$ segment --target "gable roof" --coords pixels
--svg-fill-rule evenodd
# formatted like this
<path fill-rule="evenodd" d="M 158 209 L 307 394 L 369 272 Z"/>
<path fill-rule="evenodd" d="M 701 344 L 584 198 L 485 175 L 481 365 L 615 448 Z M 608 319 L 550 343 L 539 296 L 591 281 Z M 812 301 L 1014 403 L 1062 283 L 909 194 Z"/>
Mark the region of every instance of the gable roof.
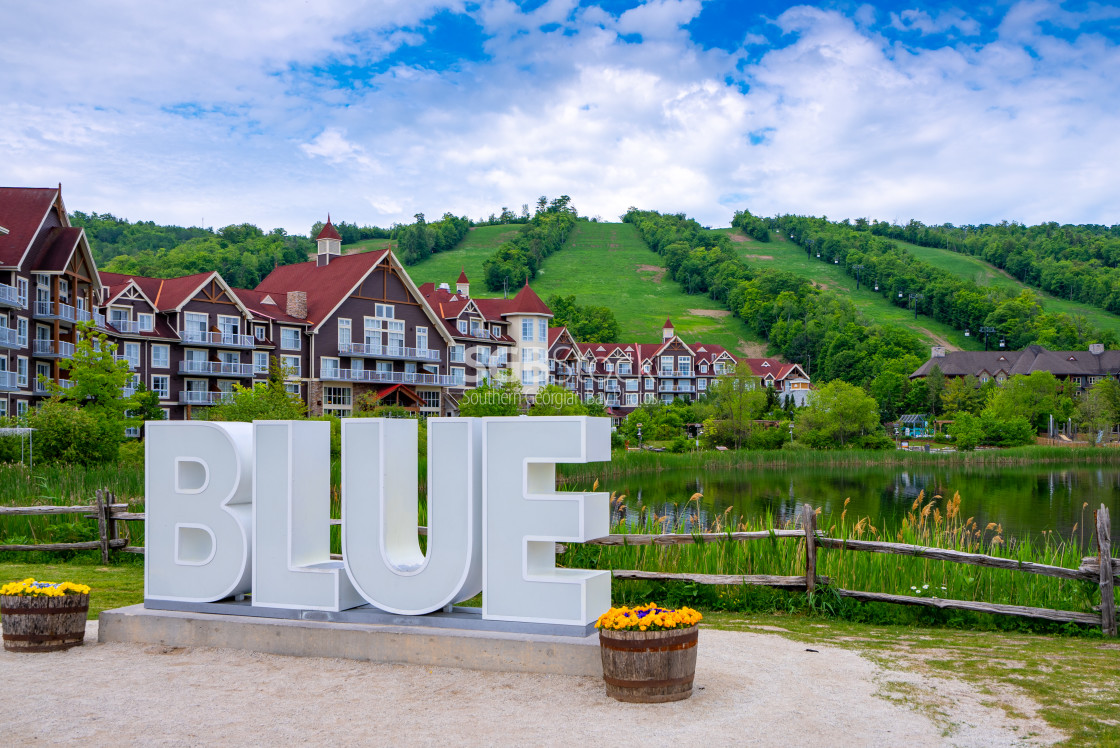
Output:
<path fill-rule="evenodd" d="M 58 188 L 28 188 L 8 187 L 0 189 L 0 225 L 8 229 L 7 233 L 0 233 L 0 266 L 16 266 L 20 263 L 54 204 L 59 192 Z"/>
<path fill-rule="evenodd" d="M 330 314 L 365 278 L 389 253 L 389 249 L 333 257 L 328 264 L 319 267 L 316 261 L 278 266 L 256 287 L 255 291 L 272 294 L 285 294 L 289 291 L 303 291 L 307 293 L 307 322 L 319 326 Z"/>
<path fill-rule="evenodd" d="M 226 291 L 234 302 L 246 316 L 251 317 L 251 312 L 216 270 L 174 278 L 163 279 L 113 273 L 99 273 L 102 283 L 114 288 L 125 284 L 130 281 L 135 283 L 159 312 L 176 312 L 202 289 L 204 285 L 212 279 L 216 280 Z"/>
<path fill-rule="evenodd" d="M 1120 350 L 1106 350 L 1097 355 L 1088 351 L 1052 351 L 1039 345 L 1032 345 L 1020 351 L 947 351 L 944 356 L 932 357 L 910 375 L 911 379 L 928 376 L 934 366 L 938 366 L 945 375 L 960 377 L 1003 370 L 1009 375 L 1024 375 L 1039 371 L 1048 371 L 1057 376 L 1097 376 L 1120 373 Z"/>
<path fill-rule="evenodd" d="M 245 289 L 237 288 L 233 290 L 237 296 L 253 314 L 253 316 L 285 323 L 304 325 L 309 324 L 308 320 L 296 318 L 287 314 L 287 294 L 276 292 L 267 293 L 252 289 Z"/>

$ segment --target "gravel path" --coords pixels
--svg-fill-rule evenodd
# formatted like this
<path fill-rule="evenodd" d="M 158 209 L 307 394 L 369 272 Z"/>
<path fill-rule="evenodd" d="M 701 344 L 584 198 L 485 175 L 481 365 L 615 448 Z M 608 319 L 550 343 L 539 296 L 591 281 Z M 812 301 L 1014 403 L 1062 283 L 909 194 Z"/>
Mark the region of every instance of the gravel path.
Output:
<path fill-rule="evenodd" d="M 702 629 L 694 697 L 682 702 L 658 705 L 621 704 L 605 697 L 600 680 L 594 678 L 492 673 L 412 666 L 381 665 L 337 659 L 283 657 L 217 649 L 192 649 L 96 643 L 96 623 L 91 621 L 86 645 L 67 652 L 35 655 L 0 652 L 0 732 L 4 744 L 53 743 L 174 745 L 307 743 L 417 745 L 554 745 L 653 738 L 659 746 L 679 741 L 687 745 L 1001 746 L 1049 743 L 1061 737 L 1040 721 L 1010 720 L 1003 711 L 981 706 L 986 699 L 964 683 L 884 670 L 857 654 L 843 649 L 797 643 L 775 635 Z"/>

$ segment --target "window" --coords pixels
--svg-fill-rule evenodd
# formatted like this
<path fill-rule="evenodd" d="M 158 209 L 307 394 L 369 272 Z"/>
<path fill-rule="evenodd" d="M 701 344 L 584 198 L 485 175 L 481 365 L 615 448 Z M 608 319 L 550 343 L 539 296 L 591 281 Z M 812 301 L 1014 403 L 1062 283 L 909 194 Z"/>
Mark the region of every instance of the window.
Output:
<path fill-rule="evenodd" d="M 476 318 L 470 318 L 470 335 L 473 337 L 484 337 L 482 321 Z"/>
<path fill-rule="evenodd" d="M 294 395 L 298 397 L 301 396 L 301 387 L 300 383 L 296 382 L 285 382 L 285 391 L 290 394 Z"/>
<path fill-rule="evenodd" d="M 499 367 L 505 367 L 508 363 L 508 350 L 505 348 L 497 348 L 495 352 L 495 365 Z"/>
<path fill-rule="evenodd" d="M 457 328 L 460 333 L 466 335 L 468 332 L 468 321 L 464 319 L 459 319 L 457 322 Z"/>
<path fill-rule="evenodd" d="M 492 337 L 497 338 L 501 337 L 502 334 L 500 325 L 491 325 L 491 333 Z"/>
<path fill-rule="evenodd" d="M 534 340 L 533 333 L 533 320 L 529 319 L 530 320 L 522 320 L 522 328 L 521 337 L 523 341 L 530 342 Z"/>
<path fill-rule="evenodd" d="M 651 369 L 651 365 L 648 361 L 643 363 L 642 368 L 642 374 L 649 374 Z"/>
<path fill-rule="evenodd" d="M 697 387 L 699 391 L 705 391 L 707 387 L 707 379 L 702 378 L 697 381 Z"/>
<path fill-rule="evenodd" d="M 25 415 L 28 411 L 29 405 L 28 401 L 24 400 L 15 400 L 16 409 L 16 413 L 17 417 L 21 417 Z"/>
<path fill-rule="evenodd" d="M 70 295 L 70 288 L 69 279 L 61 278 L 58 285 L 60 302 L 61 301 L 68 304 Z"/>
<path fill-rule="evenodd" d="M 532 371 L 526 368 L 522 370 L 521 375 L 521 379 L 522 385 L 529 386 L 533 385 L 533 375 Z"/>
<path fill-rule="evenodd" d="M 390 319 L 394 318 L 394 306 L 386 304 L 375 304 L 375 316 L 384 319 Z"/>
<path fill-rule="evenodd" d="M 192 332 L 198 332 L 202 333 L 206 332 L 208 321 L 208 315 L 203 313 L 189 312 L 184 312 L 184 330 Z"/>
<path fill-rule="evenodd" d="M 149 313 L 140 313 L 137 315 L 138 327 L 141 332 L 150 332 L 154 331 L 154 315 Z"/>
<path fill-rule="evenodd" d="M 546 382 L 546 372 L 542 369 L 537 372 L 537 386 L 545 386 Z"/>
<path fill-rule="evenodd" d="M 0 416 L 5 418 L 8 416 L 7 399 L 3 400 L 0 400 Z"/>
<path fill-rule="evenodd" d="M 449 360 L 452 362 L 459 362 L 461 363 L 465 361 L 465 347 L 462 345 L 454 345 L 450 347 L 449 354 Z"/>
<path fill-rule="evenodd" d="M 288 371 L 288 376 L 293 377 L 301 377 L 301 359 L 299 356 L 283 355 L 280 357 L 281 363 Z"/>
<path fill-rule="evenodd" d="M 672 375 L 675 357 L 671 355 L 661 356 L 661 361 L 660 370 L 662 375 Z"/>
<path fill-rule="evenodd" d="M 394 320 L 390 319 L 385 322 L 388 329 L 388 347 L 399 354 L 403 353 L 405 333 L 405 322 L 402 320 Z"/>
<path fill-rule="evenodd" d="M 339 318 L 337 321 L 337 340 L 340 352 L 346 352 L 352 341 L 351 332 L 351 320 L 347 318 Z"/>
<path fill-rule="evenodd" d="M 618 369 L 619 369 L 618 373 L 621 375 L 629 375 L 632 373 L 631 364 L 628 362 L 620 362 Z"/>
<path fill-rule="evenodd" d="M 356 379 L 360 379 L 361 375 L 364 371 L 364 361 L 359 358 L 353 358 L 351 361 L 351 365 L 350 369 L 352 374 L 352 378 Z"/>
<path fill-rule="evenodd" d="M 17 386 L 26 387 L 28 383 L 28 359 L 22 356 L 17 358 Z"/>
<path fill-rule="evenodd" d="M 120 308 L 114 307 L 109 309 L 109 320 L 111 324 L 119 330 L 123 328 L 121 323 L 126 323 L 130 321 L 131 313 L 131 308 Z"/>
<path fill-rule="evenodd" d="M 151 347 L 151 364 L 152 368 L 168 368 L 170 364 L 169 361 L 169 345 L 163 344 L 153 344 Z"/>
<path fill-rule="evenodd" d="M 404 367 L 405 373 L 409 374 L 413 374 L 417 373 L 417 366 L 416 362 L 410 362 L 405 362 Z"/>
<path fill-rule="evenodd" d="M 352 404 L 352 391 L 350 387 L 341 387 L 332 386 L 324 388 L 324 394 L 323 401 L 325 414 L 334 411 L 343 411 L 347 413 L 350 411 Z"/>
<path fill-rule="evenodd" d="M 27 278 L 16 278 L 17 297 L 18 301 L 22 307 L 26 308 L 28 304 L 28 288 L 29 286 Z"/>
<path fill-rule="evenodd" d="M 254 374 L 267 374 L 269 369 L 268 354 L 266 351 L 254 351 L 253 358 Z"/>
<path fill-rule="evenodd" d="M 426 351 L 428 348 L 428 328 L 419 326 L 415 328 L 415 340 L 416 342 L 415 347 L 420 351 Z"/>
<path fill-rule="evenodd" d="M 476 362 L 478 366 L 488 367 L 490 364 L 490 346 L 477 346 L 475 349 L 475 354 Z"/>
<path fill-rule="evenodd" d="M 680 373 L 687 376 L 691 376 L 691 358 L 687 356 L 678 356 L 678 369 Z"/>
<path fill-rule="evenodd" d="M 151 390 L 156 393 L 160 399 L 170 399 L 170 376 L 166 375 L 152 375 L 151 380 Z"/>
<path fill-rule="evenodd" d="M 613 363 L 606 363 L 605 362 L 604 367 L 605 372 L 609 373 L 613 373 L 615 367 Z"/>
<path fill-rule="evenodd" d="M 28 343 L 28 319 L 21 317 L 17 317 L 16 321 L 17 339 L 17 344 L 21 347 L 26 347 Z"/>
<path fill-rule="evenodd" d="M 543 319 L 538 319 L 538 340 L 542 342 L 547 342 L 547 320 Z"/>
<path fill-rule="evenodd" d="M 128 362 L 130 368 L 139 368 L 141 352 L 139 343 L 135 342 L 125 342 L 123 345 L 124 353 L 124 357 Z"/>
<path fill-rule="evenodd" d="M 625 402 L 626 406 L 638 406 L 638 394 L 634 393 L 629 393 L 624 397 L 626 397 Z"/>
<path fill-rule="evenodd" d="M 464 367 L 451 367 L 450 372 L 456 387 L 463 387 L 465 384 L 465 371 Z"/>
<path fill-rule="evenodd" d="M 625 379 L 625 387 L 626 391 L 631 392 L 636 392 L 638 389 L 639 380 L 634 378 L 630 379 Z"/>
<path fill-rule="evenodd" d="M 284 350 L 301 350 L 301 341 L 300 330 L 293 328 L 281 328 L 281 337 L 280 348 Z"/>
<path fill-rule="evenodd" d="M 259 341 L 263 341 L 267 339 L 267 327 L 264 325 L 254 325 L 254 335 L 255 339 Z"/>
<path fill-rule="evenodd" d="M 699 368 L 699 372 L 704 374 L 708 373 L 708 366 L 706 363 L 702 363 L 698 368 Z"/>
<path fill-rule="evenodd" d="M 420 391 L 419 394 L 422 400 L 422 408 L 427 409 L 433 409 L 437 410 L 440 408 L 441 400 L 439 391 Z"/>
<path fill-rule="evenodd" d="M 594 384 L 593 379 L 589 377 L 585 377 L 583 380 L 583 385 L 586 390 L 590 390 L 594 388 Z"/>
<path fill-rule="evenodd" d="M 653 390 L 655 387 L 655 380 L 651 377 L 646 377 L 644 387 L 648 390 Z"/>

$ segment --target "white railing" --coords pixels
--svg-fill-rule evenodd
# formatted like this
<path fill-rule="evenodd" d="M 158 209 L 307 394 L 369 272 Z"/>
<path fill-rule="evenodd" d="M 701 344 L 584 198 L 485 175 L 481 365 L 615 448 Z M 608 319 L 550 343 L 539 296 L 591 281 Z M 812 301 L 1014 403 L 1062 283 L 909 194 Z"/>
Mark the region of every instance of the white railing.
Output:
<path fill-rule="evenodd" d="M 324 372 L 320 378 L 326 381 L 349 381 L 397 384 L 433 385 L 443 387 L 462 386 L 462 382 L 456 376 L 405 372 L 386 372 L 369 370 L 355 371 L 348 369 L 339 369 L 335 371 Z"/>
<path fill-rule="evenodd" d="M 122 333 L 129 334 L 136 334 L 141 332 L 138 321 L 130 320 L 121 320 L 109 321 L 113 328 Z"/>
<path fill-rule="evenodd" d="M 98 312 L 93 312 L 93 318 L 97 327 L 102 328 L 107 328 L 106 319 L 105 315 Z"/>
<path fill-rule="evenodd" d="M 21 342 L 20 336 L 18 335 L 17 330 L 12 328 L 0 327 L 0 346 L 12 348 L 24 347 L 26 341 Z"/>
<path fill-rule="evenodd" d="M 36 339 L 34 342 L 34 355 L 42 357 L 54 357 L 69 358 L 73 356 L 75 348 L 73 343 L 62 341 L 55 341 L 47 339 Z"/>
<path fill-rule="evenodd" d="M 0 284 L 0 304 L 22 308 L 26 307 L 26 301 L 20 298 L 18 291 L 15 287 L 4 284 Z"/>
<path fill-rule="evenodd" d="M 13 390 L 18 389 L 17 374 L 16 372 L 6 371 L 0 371 L 0 389 L 5 390 Z"/>
<path fill-rule="evenodd" d="M 410 359 L 433 362 L 439 362 L 441 357 L 439 350 L 411 348 L 400 346 L 384 346 L 372 344 L 356 343 L 339 343 L 339 355 L 379 357 L 384 358 Z"/>
<path fill-rule="evenodd" d="M 250 364 L 204 361 L 181 361 L 179 365 L 179 374 L 225 375 L 243 377 L 251 377 L 256 373 L 254 365 Z"/>
<path fill-rule="evenodd" d="M 36 301 L 34 311 L 36 317 L 53 319 L 55 318 L 66 321 L 75 321 L 77 310 L 72 306 L 64 304 L 58 304 L 56 311 L 54 302 L 50 301 Z"/>
<path fill-rule="evenodd" d="M 181 338 L 184 343 L 233 347 L 252 348 L 255 344 L 255 339 L 251 336 L 234 333 L 201 331 L 197 330 L 184 330 L 181 334 Z"/>
<path fill-rule="evenodd" d="M 139 361 L 122 354 L 113 354 L 114 360 L 119 361 L 127 361 L 131 370 L 137 369 L 139 366 Z"/>
<path fill-rule="evenodd" d="M 231 400 L 235 393 L 229 392 L 189 391 L 180 391 L 179 396 L 179 403 L 189 405 L 212 405 Z"/>

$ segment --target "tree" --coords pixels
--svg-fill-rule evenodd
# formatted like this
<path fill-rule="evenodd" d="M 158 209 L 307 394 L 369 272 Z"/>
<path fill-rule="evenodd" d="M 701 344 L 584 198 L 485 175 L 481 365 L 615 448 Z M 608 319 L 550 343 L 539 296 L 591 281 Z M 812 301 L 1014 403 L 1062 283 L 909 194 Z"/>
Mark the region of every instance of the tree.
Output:
<path fill-rule="evenodd" d="M 93 411 L 120 424 L 123 433 L 124 411 L 132 405 L 123 395 L 123 389 L 131 378 L 128 362 L 114 358 L 115 344 L 111 344 L 106 334 L 97 332 L 92 322 L 84 322 L 77 325 L 77 340 L 72 358 L 60 361 L 60 367 L 67 372 L 70 385 L 65 388 L 50 380 L 41 378 L 53 396 L 59 399 Z"/>
<path fill-rule="evenodd" d="M 952 417 L 953 421 L 947 428 L 949 435 L 953 437 L 957 449 L 963 451 L 971 451 L 983 440 L 983 432 L 979 418 L 968 412 L 962 411 L 955 413 Z"/>
<path fill-rule="evenodd" d="M 620 332 L 619 325 L 612 310 L 603 306 L 581 306 L 576 303 L 576 297 L 572 295 L 567 296 L 553 295 L 547 299 L 546 303 L 553 312 L 553 325 L 567 327 L 575 340 L 588 343 L 608 343 L 617 342 Z"/>
<path fill-rule="evenodd" d="M 522 391 L 520 382 L 507 370 L 502 369 L 496 380 L 489 380 L 479 387 L 466 391 L 459 402 L 460 415 L 464 417 L 515 416 L 520 414 L 522 403 Z"/>
<path fill-rule="evenodd" d="M 576 393 L 556 385 L 548 385 L 540 390 L 528 412 L 529 416 L 554 416 L 587 415 L 587 409 Z"/>
<path fill-rule="evenodd" d="M 977 380 L 974 375 L 968 375 L 964 377 L 954 377 L 947 380 L 941 393 L 941 405 L 943 413 L 955 413 L 966 412 L 976 415 L 982 408 Z"/>
<path fill-rule="evenodd" d="M 710 398 L 713 402 L 713 418 L 723 422 L 723 427 L 732 435 L 735 448 L 739 449 L 742 445 L 743 441 L 750 438 L 756 420 L 765 412 L 767 401 L 766 387 L 762 385 L 760 378 L 753 375 L 749 366 L 741 364 L 728 374 L 718 377 L 712 386 Z"/>
<path fill-rule="evenodd" d="M 134 424 L 141 429 L 141 439 L 145 435 L 144 424 L 148 421 L 165 420 L 165 412 L 160 406 L 158 393 L 147 388 L 142 381 L 137 386 L 136 391 L 131 400 L 126 416 L 130 424 Z"/>
<path fill-rule="evenodd" d="M 1106 379 L 1097 383 L 1084 393 L 1078 406 L 1078 422 L 1086 431 L 1090 432 L 1089 441 L 1094 443 L 1097 432 L 1103 432 L 1106 436 L 1118 419 L 1113 404 L 1113 390 L 1119 389 L 1114 381 Z"/>
<path fill-rule="evenodd" d="M 299 420 L 307 417 L 307 407 L 298 395 L 288 392 L 285 383 L 289 371 L 282 366 L 276 357 L 270 357 L 269 376 L 266 382 L 247 387 L 235 384 L 232 398 L 208 409 L 205 416 L 208 420 L 223 421 L 251 422 L 255 420 Z"/>
<path fill-rule="evenodd" d="M 1025 417 L 1037 430 L 1047 427 L 1051 414 L 1059 421 L 1073 416 L 1074 406 L 1072 400 L 1064 395 L 1059 382 L 1052 373 L 1045 371 L 1035 371 L 1028 375 L 1018 375 L 1010 377 L 1003 385 L 996 390 L 984 412 L 990 412 L 996 420 L 1009 421 L 1018 417 Z"/>
<path fill-rule="evenodd" d="M 876 401 L 861 389 L 840 380 L 834 380 L 809 393 L 806 406 L 799 411 L 795 426 L 796 431 L 801 439 L 812 446 L 822 448 L 834 446 L 844 447 L 857 437 L 866 436 L 879 429 L 879 414 Z"/>
<path fill-rule="evenodd" d="M 109 463 L 117 461 L 119 447 L 124 437 L 121 421 L 105 417 L 93 409 L 81 407 L 53 398 L 28 416 L 28 425 L 35 430 L 34 440 L 35 458 L 42 461 L 86 465 Z"/>
<path fill-rule="evenodd" d="M 927 410 L 931 417 L 939 414 L 941 409 L 941 398 L 945 385 L 945 376 L 939 365 L 934 365 L 926 378 L 927 388 L 926 396 Z"/>

